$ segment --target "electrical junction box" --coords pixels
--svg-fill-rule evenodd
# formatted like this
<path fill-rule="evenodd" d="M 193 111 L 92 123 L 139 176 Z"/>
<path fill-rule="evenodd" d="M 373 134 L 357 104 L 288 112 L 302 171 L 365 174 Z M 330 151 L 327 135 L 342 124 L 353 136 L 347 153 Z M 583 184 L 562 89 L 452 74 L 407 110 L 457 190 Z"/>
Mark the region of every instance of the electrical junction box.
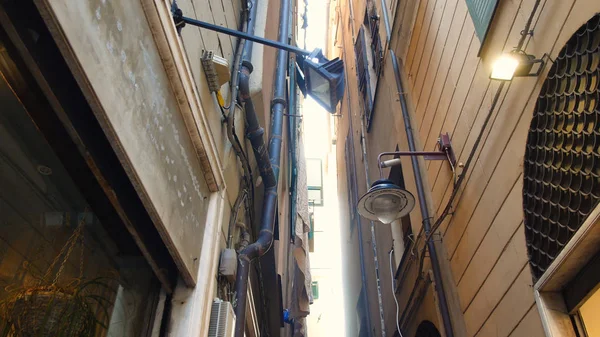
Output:
<path fill-rule="evenodd" d="M 206 75 L 209 86 L 210 91 L 217 92 L 223 84 L 227 83 L 230 79 L 230 73 L 228 61 L 224 58 L 214 54 L 213 51 L 209 51 L 203 50 L 201 60 L 204 71 Z"/>
<path fill-rule="evenodd" d="M 237 269 L 237 252 L 233 249 L 224 249 L 221 254 L 219 268 L 219 273 L 223 276 L 225 276 L 230 283 L 236 282 L 235 281 Z"/>

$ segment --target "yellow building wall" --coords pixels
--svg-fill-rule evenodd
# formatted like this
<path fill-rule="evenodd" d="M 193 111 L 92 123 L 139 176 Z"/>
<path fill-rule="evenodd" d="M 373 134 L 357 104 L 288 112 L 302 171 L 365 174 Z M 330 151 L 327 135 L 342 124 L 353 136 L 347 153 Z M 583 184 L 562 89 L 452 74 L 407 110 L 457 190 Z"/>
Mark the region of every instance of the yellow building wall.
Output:
<path fill-rule="evenodd" d="M 539 322 L 531 288 L 532 280 L 527 260 L 522 215 L 522 166 L 526 138 L 538 92 L 545 78 L 544 74 L 537 78 L 514 79 L 502 93 L 489 126 L 477 151 L 453 217 L 442 227 L 443 237 L 468 336 L 479 335 L 517 336 L 520 331 L 519 326 Z M 459 161 L 466 161 L 490 107 L 499 83 L 488 79 L 493 60 L 503 51 L 510 51 L 516 44 L 535 1 L 501 1 L 483 47 L 475 34 L 473 25 L 464 1 L 419 1 L 417 17 L 407 50 L 402 59 L 419 138 L 425 150 L 433 150 L 439 132 L 449 132 Z M 600 8 L 600 4 L 593 1 L 562 1 L 549 3 L 541 7 L 534 19 L 534 37 L 526 39 L 524 49 L 527 53 L 539 56 L 547 52 L 554 58 L 570 36 Z M 436 211 L 440 212 L 452 190 L 452 174 L 441 162 L 432 162 L 427 167 L 427 174 Z M 526 335 L 542 334 L 541 325 L 536 323 L 534 331 L 528 330 Z"/>
<path fill-rule="evenodd" d="M 451 307 L 456 335 L 475 336 L 543 336 L 543 330 L 534 300 L 523 227 L 522 188 L 523 159 L 526 139 L 538 93 L 550 67 L 537 78 L 517 78 L 505 86 L 469 169 L 453 215 L 442 226 L 440 240 L 436 241 L 442 261 L 442 272 Z M 408 102 L 418 149 L 434 151 L 439 134 L 449 132 L 459 162 L 466 161 L 489 111 L 500 82 L 489 80 L 492 61 L 504 51 L 510 51 L 516 46 L 534 5 L 535 0 L 501 1 L 483 47 L 476 34 L 465 0 L 421 0 L 399 2 L 393 14 L 391 46 L 399 58 L 405 94 Z M 337 0 L 339 23 L 332 23 L 342 32 L 330 40 L 331 46 L 345 52 L 348 90 L 341 109 L 342 117 L 338 124 L 338 160 L 340 203 L 347 203 L 344 170 L 344 140 L 350 116 L 355 130 L 356 165 L 360 197 L 365 191 L 364 165 L 361 160 L 360 121 L 352 31 L 357 33 L 364 14 L 365 2 L 343 0 Z M 548 52 L 553 59 L 574 32 L 600 9 L 600 3 L 592 0 L 543 1 L 533 20 L 534 36 L 525 38 L 524 51 L 538 57 Z M 370 182 L 377 178 L 376 157 L 379 152 L 394 150 L 397 143 L 402 151 L 408 149 L 391 62 L 387 53 L 375 96 L 375 109 L 371 131 L 366 134 L 367 158 L 370 169 Z M 426 186 L 431 192 L 431 213 L 439 216 L 452 192 L 453 176 L 446 162 L 421 162 Z M 386 333 L 393 336 L 395 305 L 386 303 L 386 291 L 390 286 L 387 254 L 391 245 L 390 229 L 376 225 L 375 232 L 386 329 Z M 442 330 L 435 310 L 437 303 L 426 297 L 420 310 Z M 409 160 L 402 160 L 404 176 L 408 190 L 415 191 L 412 168 Z M 414 280 L 414 264 L 399 296 L 401 311 Z M 422 222 L 417 205 L 410 216 L 414 233 L 418 233 Z M 375 1 L 381 18 L 380 30 L 385 42 L 385 31 L 379 1 Z M 376 288 L 371 285 L 370 302 L 377 304 Z M 406 333 L 411 334 L 419 322 L 415 321 L 408 325 Z M 365 251 L 371 251 L 371 256 L 365 256 L 368 265 L 374 261 L 370 247 L 366 244 Z M 371 305 L 373 318 L 379 318 L 378 306 Z M 357 242 L 349 242 L 348 246 L 357 249 Z M 358 265 L 352 272 L 361 276 Z M 363 225 L 367 235 L 370 226 Z M 379 322 L 373 319 L 373 326 L 379 326 Z M 425 319 L 421 312 L 414 316 Z M 400 258 L 396 251 L 396 267 Z"/>

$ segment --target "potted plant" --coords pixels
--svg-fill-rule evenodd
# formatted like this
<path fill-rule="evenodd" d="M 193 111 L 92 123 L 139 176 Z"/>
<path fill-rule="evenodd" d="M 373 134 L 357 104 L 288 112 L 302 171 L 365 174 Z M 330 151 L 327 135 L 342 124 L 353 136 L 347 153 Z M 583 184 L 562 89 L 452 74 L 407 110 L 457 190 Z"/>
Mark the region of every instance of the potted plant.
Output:
<path fill-rule="evenodd" d="M 110 278 L 101 278 L 87 279 L 83 278 L 83 219 L 44 275 L 38 281 L 31 284 L 25 284 L 7 289 L 8 293 L 6 297 L 0 301 L 0 314 L 5 321 L 0 336 L 33 337 L 93 337 L 96 333 L 96 329 L 100 326 L 106 328 L 105 324 L 98 318 L 96 314 L 100 309 L 108 320 L 108 311 L 112 306 L 109 300 L 97 294 L 99 290 L 114 292 Z M 81 252 L 80 277 L 73 279 L 67 283 L 58 281 L 76 242 L 81 242 Z M 58 261 L 62 261 L 52 282 L 47 280 Z"/>

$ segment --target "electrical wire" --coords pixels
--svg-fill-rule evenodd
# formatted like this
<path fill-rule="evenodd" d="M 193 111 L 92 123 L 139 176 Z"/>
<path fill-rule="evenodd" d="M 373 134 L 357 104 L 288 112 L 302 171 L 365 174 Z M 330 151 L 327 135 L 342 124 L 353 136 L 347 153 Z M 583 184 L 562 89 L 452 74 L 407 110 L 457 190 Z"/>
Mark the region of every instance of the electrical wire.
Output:
<path fill-rule="evenodd" d="M 396 325 L 397 331 L 400 336 L 401 337 L 403 337 L 399 324 L 399 304 L 396 297 L 395 293 L 394 280 L 394 276 L 392 259 L 392 255 L 394 251 L 393 247 L 389 252 L 390 270 L 391 283 L 392 291 L 392 295 L 394 299 L 396 306 Z"/>
<path fill-rule="evenodd" d="M 248 195 L 245 201 L 246 210 L 249 214 L 249 226 L 252 227 L 252 222 L 254 219 L 254 188 L 252 171 L 248 157 L 244 150 L 235 130 L 235 111 L 238 104 L 239 74 L 242 61 L 242 53 L 244 48 L 245 40 L 239 39 L 234 61 L 234 65 L 232 72 L 230 85 L 231 89 L 228 106 L 220 105 L 221 112 L 227 125 L 227 136 L 236 154 L 240 160 L 244 173 L 244 179 Z M 246 31 L 248 24 L 248 12 L 251 7 L 251 3 L 247 1 L 242 17 L 243 22 L 242 27 L 242 31 Z M 224 112 L 227 108 L 227 113 Z"/>
<path fill-rule="evenodd" d="M 455 199 L 466 176 L 467 171 L 470 166 L 473 159 L 490 120 L 504 86 L 504 82 L 502 82 L 497 90 L 493 101 L 480 132 L 475 142 L 463 169 L 457 181 L 454 185 L 453 191 L 442 213 L 432 226 L 430 231 L 425 238 L 425 242 L 431 240 L 432 235 L 436 232 L 450 212 L 454 199 Z M 419 258 L 418 274 L 408 299 L 406 307 L 402 314 L 402 318 L 404 318 L 407 309 L 412 302 L 419 284 L 422 279 L 422 275 L 425 257 L 425 253 L 427 245 L 425 245 L 421 251 L 421 255 Z M 416 248 L 422 236 L 422 229 L 415 242 L 415 248 Z"/>
<path fill-rule="evenodd" d="M 436 221 L 427 235 L 426 241 L 430 240 L 432 235 L 436 232 L 450 212 L 454 199 L 455 199 L 466 176 L 466 172 L 470 166 L 481 141 L 484 135 L 492 116 L 503 89 L 506 82 L 502 82 L 495 93 L 492 103 L 481 129 L 468 157 L 460 176 L 457 181 L 450 197 L 440 217 Z"/>
<path fill-rule="evenodd" d="M 238 195 L 235 202 L 233 209 L 233 214 L 230 218 L 229 222 L 228 231 L 227 248 L 232 248 L 233 233 L 234 229 L 233 228 L 234 225 L 237 221 L 239 210 L 242 203 L 246 203 L 246 198 L 247 200 L 248 193 L 247 189 L 243 189 Z"/>

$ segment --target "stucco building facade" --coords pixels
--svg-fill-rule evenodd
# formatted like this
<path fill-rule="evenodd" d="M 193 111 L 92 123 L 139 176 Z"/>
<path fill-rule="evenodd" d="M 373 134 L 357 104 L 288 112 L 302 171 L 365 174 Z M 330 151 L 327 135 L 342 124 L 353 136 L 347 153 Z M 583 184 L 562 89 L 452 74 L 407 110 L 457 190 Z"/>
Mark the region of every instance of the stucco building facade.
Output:
<path fill-rule="evenodd" d="M 0 1 L 0 19 L 2 50 L 2 185 L 3 233 L 2 282 L 23 285 L 34 279 L 37 271 L 47 271 L 38 284 L 51 280 L 52 286 L 70 287 L 72 276 L 80 283 L 98 276 L 114 276 L 115 291 L 94 296 L 108 312 L 98 314 L 97 336 L 210 336 L 214 300 L 226 301 L 233 317 L 233 310 L 245 312 L 241 327 L 246 336 L 303 335 L 303 321 L 311 301 L 305 217 L 308 205 L 293 201 L 298 180 L 297 141 L 301 141 L 299 119 L 284 117 L 298 109 L 280 94 L 287 91 L 288 64 L 293 64 L 294 56 L 256 43 L 244 57 L 249 70 L 245 87 L 237 82 L 244 45 L 237 38 L 192 26 L 175 27 L 172 1 L 122 1 L 101 0 L 95 1 Z M 184 16 L 237 30 L 245 30 L 250 16 L 254 35 L 294 44 L 298 35 L 298 9 L 295 1 L 179 0 L 176 4 Z M 235 271 L 226 268 L 221 254 L 227 247 L 233 250 L 233 267 L 240 263 L 236 256 L 259 238 L 265 180 L 247 136 L 246 121 L 248 101 L 263 132 L 257 135 L 281 157 L 269 163 L 275 186 L 270 186 L 269 195 L 276 195 L 270 231 L 273 241 L 250 266 L 244 311 L 236 307 Z M 216 96 L 200 60 L 207 50 L 227 61 L 227 74 Z M 296 324 L 284 323 L 283 309 L 288 309 Z M 16 329 L 11 314 L 3 313 L 2 320 Z M 294 96 L 296 84 L 292 79 L 289 91 Z M 280 119 L 271 122 L 273 113 Z M 279 145 L 271 146 L 272 137 Z"/>

